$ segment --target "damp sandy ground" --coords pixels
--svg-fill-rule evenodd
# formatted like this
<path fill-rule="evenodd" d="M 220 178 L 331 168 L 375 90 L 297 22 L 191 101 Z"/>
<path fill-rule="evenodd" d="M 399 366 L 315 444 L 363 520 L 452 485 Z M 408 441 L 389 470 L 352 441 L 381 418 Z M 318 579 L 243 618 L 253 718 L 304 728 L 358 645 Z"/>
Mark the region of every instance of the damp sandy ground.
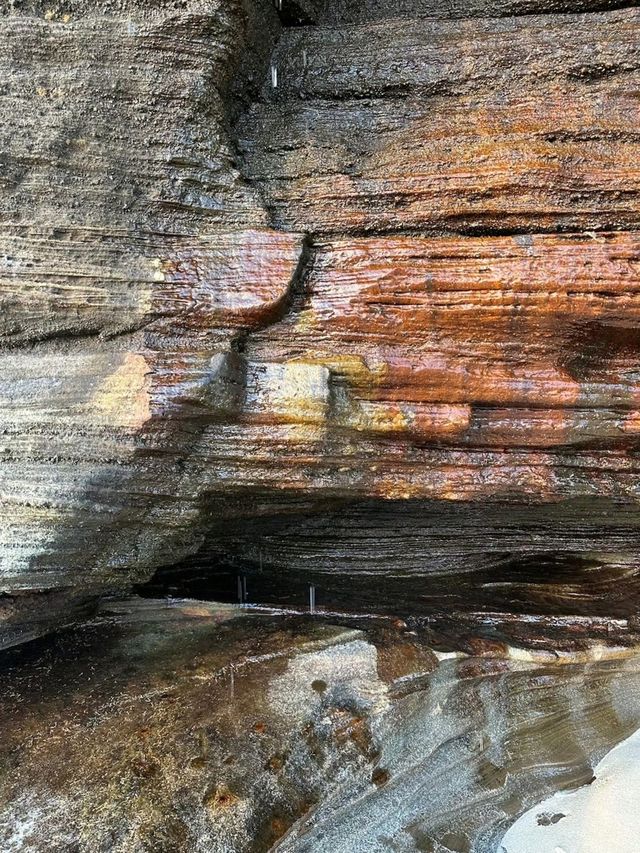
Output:
<path fill-rule="evenodd" d="M 640 845 L 640 733 L 639 730 L 609 752 L 595 767 L 593 782 L 574 791 L 556 793 L 521 816 L 505 835 L 496 853 L 604 853 L 636 853 Z"/>

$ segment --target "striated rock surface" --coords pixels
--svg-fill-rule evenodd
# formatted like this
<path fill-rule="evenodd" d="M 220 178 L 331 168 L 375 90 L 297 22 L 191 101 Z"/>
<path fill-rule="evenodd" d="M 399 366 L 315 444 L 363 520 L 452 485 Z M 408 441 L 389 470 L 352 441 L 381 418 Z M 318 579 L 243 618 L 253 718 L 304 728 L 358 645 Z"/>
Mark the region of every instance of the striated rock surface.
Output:
<path fill-rule="evenodd" d="M 3 128 L 0 183 L 1 421 L 0 494 L 4 521 L 0 534 L 0 567 L 3 595 L 1 645 L 34 636 L 76 614 L 103 590 L 121 587 L 195 547 L 198 509 L 191 496 L 181 497 L 182 466 L 202 431 L 204 415 L 210 423 L 233 414 L 243 393 L 243 364 L 236 351 L 247 331 L 269 322 L 282 311 L 300 261 L 301 238 L 274 233 L 257 195 L 236 172 L 229 127 L 248 93 L 261 79 L 280 25 L 270 4 L 194 2 L 174 3 L 74 4 L 64 8 L 19 3 L 0 19 Z"/>
<path fill-rule="evenodd" d="M 640 381 L 638 122 L 639 15 L 636 9 L 607 10 L 609 3 L 450 4 L 435 11 L 425 2 L 390 4 L 261 0 L 101 3 L 77 0 L 64 7 L 17 1 L 0 16 L 3 128 L 0 132 L 0 508 L 0 646 L 32 638 L 89 610 L 101 594 L 147 580 L 157 567 L 174 564 L 208 574 L 270 573 L 279 586 L 316 584 L 327 602 L 448 619 L 457 613 L 469 632 L 503 624 L 513 616 L 585 618 L 577 632 L 625 641 L 636 632 Z M 526 642 L 529 622 L 522 619 L 519 640 Z"/>
<path fill-rule="evenodd" d="M 281 72 L 272 102 L 251 109 L 246 130 L 247 173 L 262 187 L 276 222 L 286 228 L 336 234 L 406 230 L 424 233 L 491 231 L 524 232 L 638 227 L 639 217 L 638 175 L 635 154 L 638 101 L 634 84 L 639 61 L 637 9 L 606 13 L 475 20 L 465 27 L 457 21 L 416 20 L 410 28 L 402 21 L 291 31 L 281 39 L 273 59 Z"/>
<path fill-rule="evenodd" d="M 235 853 L 269 850 L 350 853 L 379 851 L 493 853 L 516 817 L 554 794 L 585 785 L 595 803 L 602 785 L 599 760 L 640 726 L 640 671 L 637 651 L 597 660 L 603 649 L 593 648 L 587 656 L 528 656 L 518 661 L 498 648 L 478 647 L 472 656 L 434 651 L 419 638 L 382 621 L 358 631 L 315 622 L 278 618 L 196 601 L 129 601 L 109 604 L 91 624 L 43 643 L 5 651 L 0 661 L 0 846 L 8 853 L 208 851 Z M 550 837 L 562 826 L 550 823 Z M 547 814 L 546 804 L 532 814 Z"/>
<path fill-rule="evenodd" d="M 606 10 L 618 8 L 630 5 L 622 0 L 449 0 L 445 2 L 433 0 L 397 0 L 391 5 L 385 0 L 331 0 L 325 7 L 322 20 L 334 24 L 354 23 L 385 19 L 391 17 L 432 17 L 444 19 L 463 19 L 477 17 L 504 17 L 545 13 L 555 13 Z"/>

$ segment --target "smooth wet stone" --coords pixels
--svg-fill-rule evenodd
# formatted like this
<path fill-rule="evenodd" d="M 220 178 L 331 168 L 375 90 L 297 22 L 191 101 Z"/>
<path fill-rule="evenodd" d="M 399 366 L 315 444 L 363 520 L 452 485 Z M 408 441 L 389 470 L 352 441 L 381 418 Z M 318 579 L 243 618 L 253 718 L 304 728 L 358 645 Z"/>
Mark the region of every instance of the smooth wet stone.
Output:
<path fill-rule="evenodd" d="M 8 654 L 3 658 L 0 761 L 0 849 L 6 851 L 212 851 L 216 853 L 265 850 L 331 788 L 354 778 L 369 780 L 376 760 L 369 720 L 385 712 L 387 687 L 376 675 L 376 649 L 360 633 L 346 628 L 247 617 L 237 608 L 197 602 L 166 603 L 135 601 L 117 607 L 97 622 L 52 642 Z"/>
<path fill-rule="evenodd" d="M 378 851 L 450 853 L 495 853 L 501 838 L 519 816 L 558 791 L 569 791 L 590 781 L 604 755 L 640 727 L 640 653 L 620 651 L 598 662 L 594 653 L 582 661 L 513 653 L 488 645 L 475 656 L 429 649 L 418 636 L 391 620 L 359 620 L 360 629 L 191 600 L 163 601 L 132 599 L 106 606 L 97 620 L 61 636 L 3 653 L 0 664 L 0 849 L 9 853 L 205 851 L 216 853 L 258 853 L 272 849 L 284 853 L 353 853 Z"/>

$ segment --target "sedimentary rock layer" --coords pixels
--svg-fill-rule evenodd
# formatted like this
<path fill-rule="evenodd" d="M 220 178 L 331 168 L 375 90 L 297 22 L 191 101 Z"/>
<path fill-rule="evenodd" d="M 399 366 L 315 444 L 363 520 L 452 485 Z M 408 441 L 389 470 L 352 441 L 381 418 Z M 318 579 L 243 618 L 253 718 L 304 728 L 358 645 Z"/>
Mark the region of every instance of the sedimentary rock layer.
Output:
<path fill-rule="evenodd" d="M 96 336 L 105 341 L 129 332 L 147 328 L 159 350 L 162 337 L 168 339 L 163 348 L 194 348 L 189 335 L 204 348 L 213 342 L 223 342 L 228 335 L 270 323 L 284 311 L 302 253 L 302 238 L 264 228 L 223 230 L 197 235 L 118 231 L 97 233 L 93 227 L 57 229 L 52 236 L 51 231 L 6 227 L 1 246 L 5 254 L 0 283 L 0 298 L 5 309 L 0 328 L 3 342 L 7 347 L 67 336 Z"/>
<path fill-rule="evenodd" d="M 609 234 L 600 236 L 534 237 L 429 240 L 418 238 L 341 241 L 315 245 L 302 291 L 295 293 L 286 316 L 246 339 L 247 390 L 237 422 L 204 428 L 197 463 L 218 472 L 219 485 L 306 491 L 315 496 L 472 499 L 490 496 L 530 501 L 594 495 L 632 499 L 636 498 L 635 445 L 638 400 L 635 372 L 639 313 L 635 271 L 640 247 L 634 234 Z"/>
<path fill-rule="evenodd" d="M 188 530 L 198 517 L 193 503 L 176 504 L 182 460 L 199 432 L 198 419 L 203 410 L 217 418 L 235 407 L 240 387 L 233 341 L 280 313 L 300 258 L 300 241 L 269 232 L 268 219 L 257 195 L 236 172 L 229 126 L 261 78 L 279 28 L 276 12 L 268 3 L 186 3 L 177 11 L 173 3 L 73 4 L 63 10 L 43 4 L 18 4 L 0 19 L 1 110 L 0 235 L 0 337 L 2 454 L 0 458 L 2 645 L 27 638 L 76 615 L 102 591 L 127 585 L 132 575 L 194 547 Z"/>
<path fill-rule="evenodd" d="M 302 512 L 292 499 L 251 519 L 231 519 L 215 523 L 200 551 L 180 564 L 159 571 L 147 595 L 163 593 L 238 601 L 238 578 L 245 576 L 246 603 L 265 603 L 307 613 L 310 605 L 310 586 L 314 586 L 315 611 L 344 615 L 346 625 L 359 612 L 398 615 L 416 626 L 429 627 L 435 640 L 444 638 L 464 647 L 475 635 L 550 649 L 569 648 L 594 637 L 600 642 L 635 643 L 638 635 L 637 604 L 639 532 L 636 507 L 599 499 L 525 506 L 487 500 L 474 502 L 408 501 L 343 503 L 321 514 L 313 506 Z"/>
<path fill-rule="evenodd" d="M 425 20 L 409 28 L 401 21 L 335 29 L 325 28 L 294 30 L 283 39 L 273 60 L 278 68 L 278 85 L 267 104 L 257 104 L 239 130 L 249 176 L 260 186 L 276 223 L 285 228 L 335 234 L 408 230 L 424 233 L 629 228 L 638 226 L 637 125 L 638 12 L 627 10 L 607 14 L 483 20 L 461 28 L 459 24 Z"/>
<path fill-rule="evenodd" d="M 479 108 L 486 103 L 500 103 L 500 95 L 511 93 L 520 83 L 519 93 L 526 104 L 544 83 L 562 84 L 578 93 L 590 93 L 598 80 L 615 80 L 619 83 L 629 82 L 638 68 L 640 56 L 637 40 L 639 13 L 637 9 L 585 15 L 561 14 L 502 19 L 489 17 L 466 21 L 415 20 L 410 27 L 403 18 L 339 27 L 318 26 L 287 29 L 278 42 L 271 61 L 280 69 L 276 88 L 266 79 L 263 92 L 271 102 L 334 98 L 341 100 L 396 96 L 477 95 Z M 398 111 L 389 109 L 390 121 Z M 572 99 L 566 96 L 566 105 L 569 109 Z"/>
<path fill-rule="evenodd" d="M 0 533 L 4 625 L 0 645 L 35 635 L 89 605 L 98 594 L 147 579 L 157 566 L 180 561 L 205 544 L 198 558 L 260 565 L 255 536 L 270 539 L 268 565 L 303 582 L 313 573 L 421 577 L 415 610 L 427 609 L 444 591 L 428 574 L 442 559 L 449 579 L 471 566 L 467 610 L 530 605 L 600 617 L 621 616 L 619 590 L 633 600 L 640 417 L 638 277 L 638 13 L 634 11 L 446 21 L 422 17 L 378 23 L 375 5 L 362 5 L 367 20 L 353 26 L 326 26 L 341 4 L 199 3 L 131 3 L 72 3 L 66 11 L 29 3 L 0 17 L 3 126 L 0 235 L 1 505 L 5 522 Z M 434 541 L 439 520 L 448 524 L 451 501 L 460 505 L 463 520 L 455 559 Z M 531 559 L 565 572 L 551 592 L 533 590 Z M 502 547 L 504 507 L 518 508 L 521 531 Z M 574 565 L 579 565 L 576 596 L 560 589 Z M 272 55 L 280 31 L 279 10 L 284 24 L 324 21 L 324 26 L 288 27 Z M 487 501 L 488 534 L 482 548 L 475 541 Z M 403 547 L 383 541 L 395 524 Z M 509 584 L 500 591 L 491 586 L 493 572 Z M 295 542 L 280 523 L 299 525 Z"/>
<path fill-rule="evenodd" d="M 445 0 L 396 0 L 392 4 L 386 0 L 330 0 L 326 5 L 322 20 L 335 25 L 393 18 L 408 18 L 427 17 L 461 19 L 477 17 L 504 17 L 545 13 L 557 13 L 604 10 L 625 7 L 631 5 L 623 0 Z"/>

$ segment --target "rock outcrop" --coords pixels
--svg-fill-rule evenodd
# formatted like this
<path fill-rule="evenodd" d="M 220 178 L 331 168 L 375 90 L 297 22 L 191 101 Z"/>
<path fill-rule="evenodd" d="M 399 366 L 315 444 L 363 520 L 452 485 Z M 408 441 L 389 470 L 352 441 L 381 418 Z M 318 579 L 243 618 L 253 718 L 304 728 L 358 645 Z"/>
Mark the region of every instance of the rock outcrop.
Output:
<path fill-rule="evenodd" d="M 148 579 L 156 568 L 188 559 L 199 568 L 269 572 L 362 595 L 375 575 L 380 591 L 365 598 L 370 609 L 392 610 L 403 600 L 417 613 L 499 613 L 602 617 L 617 641 L 631 630 L 637 597 L 640 398 L 638 99 L 640 17 L 635 9 L 606 11 L 613 3 L 458 3 L 433 10 L 428 2 L 401 2 L 389 21 L 389 4 L 254 0 L 95 4 L 78 0 L 63 7 L 17 2 L 0 18 L 3 124 L 0 158 L 0 367 L 0 498 L 4 520 L 0 535 L 0 646 L 36 636 L 89 610 L 100 596 Z"/>
<path fill-rule="evenodd" d="M 0 246 L 2 257 L 0 296 L 2 301 L 0 415 L 2 424 L 0 565 L 2 574 L 2 645 L 33 636 L 76 615 L 102 591 L 125 588 L 137 574 L 144 578 L 155 565 L 189 552 L 197 540 L 197 504 L 182 484 L 184 460 L 197 444 L 203 425 L 235 413 L 243 388 L 241 359 L 235 352 L 244 335 L 281 313 L 300 262 L 302 239 L 274 232 L 256 193 L 238 176 L 229 129 L 242 103 L 261 79 L 279 28 L 276 12 L 266 2 L 194 3 L 75 3 L 66 8 L 21 4 L 0 19 L 3 125 Z"/>
<path fill-rule="evenodd" d="M 104 608 L 96 621 L 43 643 L 5 651 L 0 679 L 0 845 L 5 853 L 132 853 L 262 853 L 267 850 L 295 853 L 386 853 L 390 850 L 498 853 L 504 833 L 520 814 L 555 793 L 583 787 L 597 804 L 611 779 L 598 765 L 601 757 L 639 727 L 640 659 L 637 652 L 598 660 L 601 649 L 586 657 L 531 656 L 518 660 L 495 649 L 468 655 L 436 652 L 386 619 L 362 632 L 311 621 L 277 619 L 201 602 L 132 601 Z M 637 795 L 637 775 L 630 761 L 622 767 L 628 796 Z M 556 814 L 543 803 L 531 816 Z M 538 820 L 537 839 L 546 840 Z M 550 822 L 549 838 L 560 829 Z"/>

